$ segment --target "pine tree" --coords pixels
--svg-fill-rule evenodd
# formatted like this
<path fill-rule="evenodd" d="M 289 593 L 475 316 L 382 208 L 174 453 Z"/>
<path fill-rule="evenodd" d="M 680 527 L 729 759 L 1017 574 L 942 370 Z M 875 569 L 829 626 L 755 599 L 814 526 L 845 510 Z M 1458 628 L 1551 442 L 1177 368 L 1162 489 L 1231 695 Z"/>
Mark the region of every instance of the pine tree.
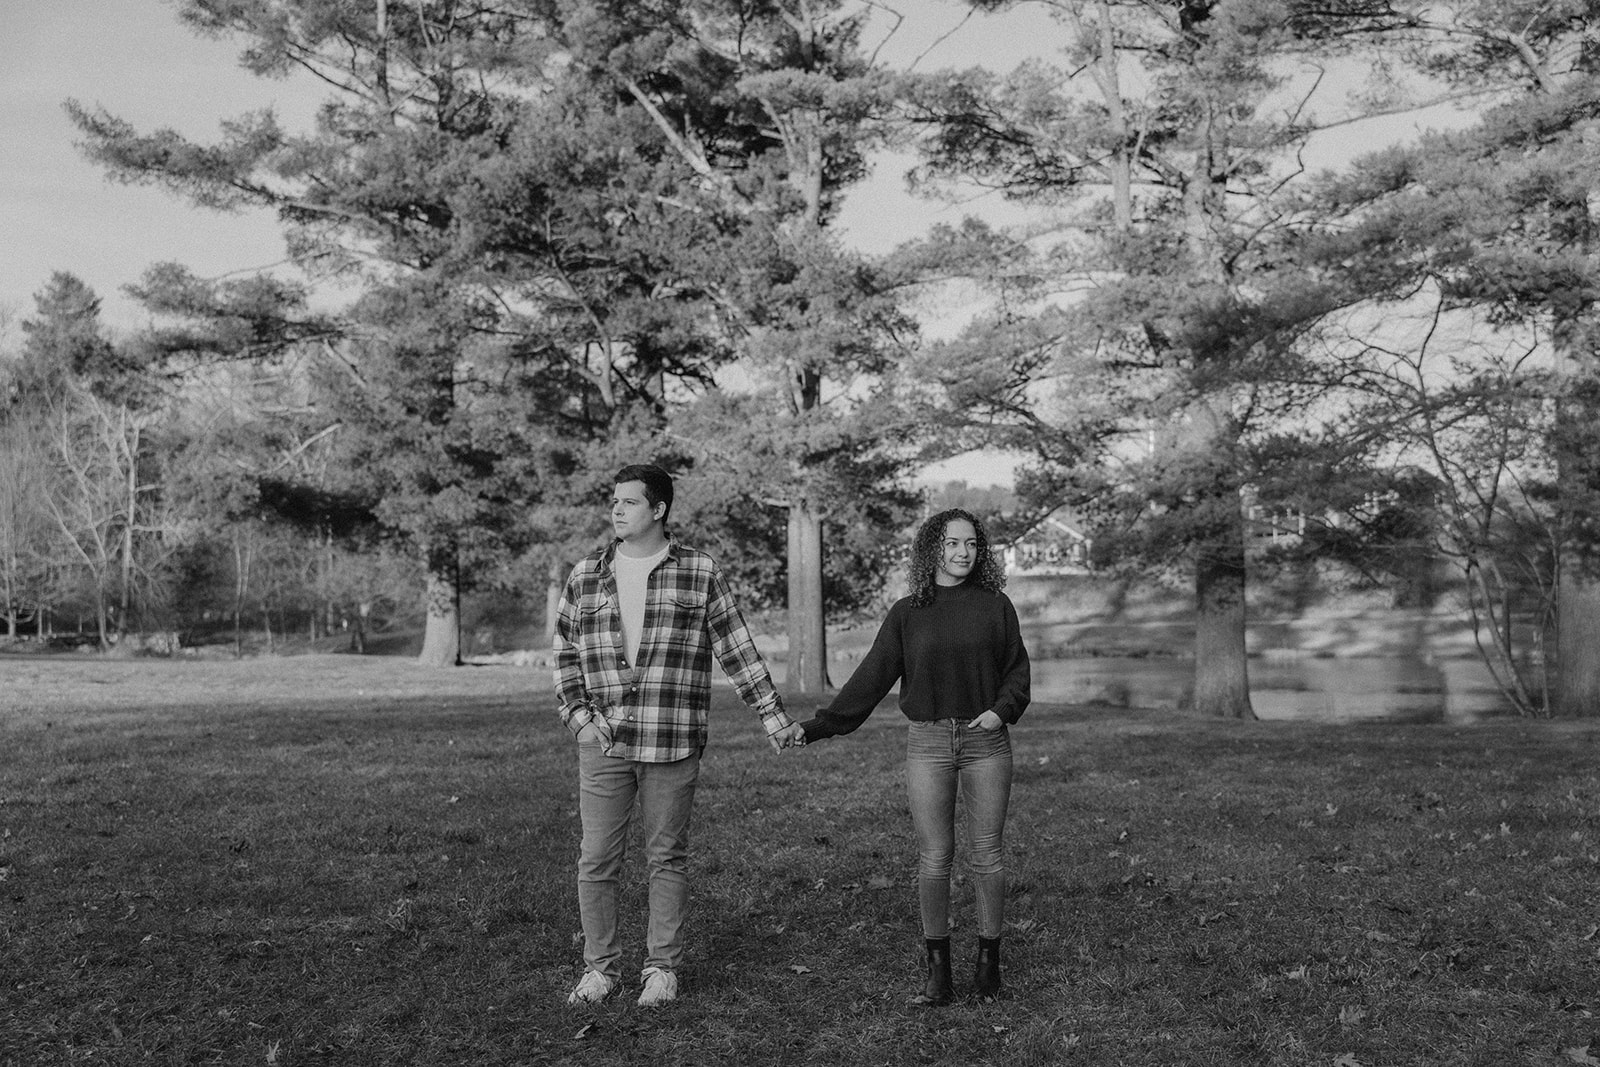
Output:
<path fill-rule="evenodd" d="M 568 23 L 585 31 L 570 38 L 577 61 L 648 115 L 694 177 L 681 210 L 720 220 L 726 242 L 699 246 L 674 274 L 699 280 L 751 380 L 751 389 L 714 391 L 681 426 L 681 435 L 719 470 L 718 479 L 783 508 L 787 516 L 789 687 L 816 694 L 827 685 L 823 533 L 830 523 L 892 528 L 909 498 L 898 485 L 908 453 L 885 445 L 900 438 L 884 407 L 869 400 L 911 331 L 889 277 L 842 247 L 829 231 L 845 189 L 865 175 L 867 152 L 884 138 L 897 91 L 894 80 L 871 66 L 859 43 L 868 7 L 840 2 L 694 0 L 648 3 L 608 0 L 582 5 L 587 16 Z"/>
<path fill-rule="evenodd" d="M 211 284 L 170 265 L 152 270 L 143 287 L 149 305 L 185 323 L 155 339 L 167 358 L 259 358 L 297 346 L 326 355 L 325 414 L 359 438 L 353 453 L 382 500 L 377 512 L 426 564 L 428 622 L 421 659 L 443 665 L 459 659 L 458 606 L 461 592 L 539 538 L 528 511 L 562 487 L 539 482 L 542 474 L 570 472 L 570 442 L 602 438 L 637 406 L 659 406 L 668 376 L 701 376 L 718 351 L 671 309 L 685 304 L 630 237 L 639 210 L 676 190 L 626 124 L 605 126 L 605 114 L 563 87 L 564 64 L 553 59 L 560 26 L 535 3 L 490 9 L 449 0 L 397 8 L 312 0 L 263 5 L 187 0 L 179 14 L 199 31 L 243 38 L 245 65 L 266 76 L 300 69 L 324 80 L 334 92 L 308 134 L 284 132 L 270 113 L 227 122 L 220 142 L 201 146 L 168 131 L 141 133 L 106 112 L 72 107 L 92 156 L 124 180 L 162 183 L 205 207 L 262 206 L 277 211 L 296 261 L 313 281 L 335 281 L 361 294 L 341 308 L 311 312 L 309 287 L 269 278 Z"/>
<path fill-rule="evenodd" d="M 1315 126 L 1306 112 L 1307 80 L 1294 65 L 1300 56 L 1331 57 L 1395 21 L 1386 3 L 1312 4 L 1286 0 L 1144 3 L 1076 0 L 1050 5 L 1062 28 L 1063 61 L 1025 65 L 1007 77 L 976 73 L 926 86 L 919 118 L 928 125 L 925 179 L 968 181 L 1054 210 L 1036 233 L 1003 242 L 977 228 L 942 235 L 954 254 L 984 263 L 997 308 L 958 341 L 935 350 L 927 370 L 989 438 L 1037 457 L 1018 483 L 1041 507 L 1070 502 L 1103 528 L 1096 545 L 1116 547 L 1143 570 L 1181 567 L 1192 576 L 1196 611 L 1194 709 L 1209 716 L 1252 718 L 1246 655 L 1247 501 L 1274 483 L 1269 446 L 1316 399 L 1303 342 L 1336 298 L 1299 274 L 1287 253 L 1297 155 Z"/>

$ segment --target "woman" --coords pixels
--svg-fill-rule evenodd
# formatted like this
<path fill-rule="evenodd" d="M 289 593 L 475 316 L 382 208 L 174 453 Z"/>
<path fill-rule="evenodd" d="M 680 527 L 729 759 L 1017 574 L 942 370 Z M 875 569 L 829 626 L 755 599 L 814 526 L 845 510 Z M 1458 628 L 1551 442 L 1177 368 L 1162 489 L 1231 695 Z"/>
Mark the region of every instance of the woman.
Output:
<path fill-rule="evenodd" d="M 912 1003 L 928 1006 L 947 1004 L 952 998 L 949 922 L 950 880 L 955 847 L 956 798 L 959 790 L 966 808 L 970 866 L 976 887 L 979 943 L 974 990 L 983 1000 L 994 1000 L 1001 988 L 1000 953 L 1005 887 L 1002 840 L 1012 778 L 1012 756 L 1008 732 L 1030 702 L 1030 670 L 1014 607 L 1002 591 L 1005 579 L 978 518 L 953 508 L 930 517 L 916 534 L 910 562 L 910 594 L 892 606 L 869 651 L 833 702 L 803 725 L 806 744 L 858 729 L 898 680 L 900 708 L 908 719 L 907 790 L 919 851 L 919 898 L 928 969 L 927 985 Z"/>

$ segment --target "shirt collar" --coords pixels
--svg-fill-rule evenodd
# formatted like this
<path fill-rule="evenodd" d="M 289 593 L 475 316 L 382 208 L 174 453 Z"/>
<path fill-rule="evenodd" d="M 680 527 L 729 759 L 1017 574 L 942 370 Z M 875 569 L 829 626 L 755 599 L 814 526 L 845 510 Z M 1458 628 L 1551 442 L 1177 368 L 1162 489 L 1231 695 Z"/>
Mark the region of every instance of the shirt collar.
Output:
<path fill-rule="evenodd" d="M 614 570 L 613 562 L 621 542 L 621 538 L 613 538 L 606 550 L 602 560 L 603 566 L 606 572 L 610 572 Z M 674 535 L 668 533 L 668 539 L 666 553 L 666 560 L 677 563 L 684 548 Z"/>

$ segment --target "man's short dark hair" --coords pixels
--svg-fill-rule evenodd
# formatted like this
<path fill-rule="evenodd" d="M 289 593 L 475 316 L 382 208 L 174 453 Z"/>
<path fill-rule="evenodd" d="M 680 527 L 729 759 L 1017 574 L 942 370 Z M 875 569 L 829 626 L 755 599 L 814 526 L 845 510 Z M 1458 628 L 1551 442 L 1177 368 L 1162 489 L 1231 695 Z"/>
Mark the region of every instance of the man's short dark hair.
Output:
<path fill-rule="evenodd" d="M 619 484 L 631 481 L 638 481 L 643 484 L 646 497 L 652 507 L 665 502 L 667 509 L 663 517 L 663 521 L 670 516 L 674 495 L 673 479 L 665 470 L 655 464 L 629 464 L 620 469 L 615 476 L 614 483 Z"/>

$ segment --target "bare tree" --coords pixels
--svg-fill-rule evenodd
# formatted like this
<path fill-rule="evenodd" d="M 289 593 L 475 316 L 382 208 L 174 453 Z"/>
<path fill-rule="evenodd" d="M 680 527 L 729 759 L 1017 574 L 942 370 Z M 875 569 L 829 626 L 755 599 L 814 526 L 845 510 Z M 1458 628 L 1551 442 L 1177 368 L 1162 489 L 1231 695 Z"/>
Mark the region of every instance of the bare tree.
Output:
<path fill-rule="evenodd" d="M 5 620 L 7 636 L 18 637 L 21 621 L 31 616 L 39 636 L 43 636 L 51 594 L 50 544 L 58 534 L 49 509 L 49 468 L 31 424 L 34 420 L 15 418 L 0 423 L 0 616 Z"/>
<path fill-rule="evenodd" d="M 1349 371 L 1343 378 L 1348 405 L 1337 405 L 1340 438 L 1368 441 L 1375 491 L 1345 517 L 1356 527 L 1392 524 L 1395 510 L 1420 509 L 1427 516 L 1414 527 L 1425 531 L 1430 550 L 1459 571 L 1464 605 L 1480 653 L 1506 700 L 1523 715 L 1549 716 L 1558 700 L 1547 641 L 1560 609 L 1560 579 L 1553 564 L 1560 552 L 1569 501 L 1559 492 L 1560 464 L 1547 445 L 1560 417 L 1564 380 L 1548 332 L 1531 324 L 1491 326 L 1474 309 L 1453 307 L 1436 287 L 1427 287 L 1406 301 L 1358 308 L 1326 334 Z M 1425 489 L 1409 495 L 1397 488 L 1407 483 Z"/>
<path fill-rule="evenodd" d="M 50 478 L 47 508 L 61 539 L 61 564 L 85 571 L 93 590 L 97 632 L 102 649 L 125 636 L 131 626 L 144 627 L 165 604 L 168 587 L 166 569 L 192 522 L 182 501 L 167 492 L 160 476 L 164 463 L 150 446 L 151 433 L 162 417 L 154 408 L 135 409 L 76 386 L 49 407 L 43 421 Z"/>

